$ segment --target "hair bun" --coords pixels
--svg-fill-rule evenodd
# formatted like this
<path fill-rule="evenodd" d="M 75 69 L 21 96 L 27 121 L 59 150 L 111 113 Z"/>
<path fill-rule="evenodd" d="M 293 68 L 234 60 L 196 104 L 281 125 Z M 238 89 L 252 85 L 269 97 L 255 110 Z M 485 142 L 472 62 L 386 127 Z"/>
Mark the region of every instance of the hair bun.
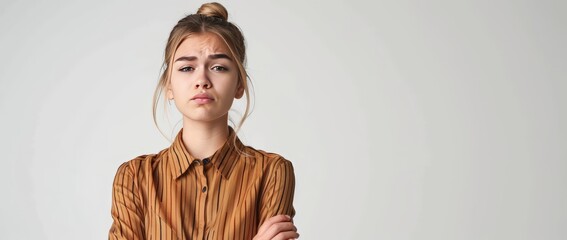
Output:
<path fill-rule="evenodd" d="M 200 14 L 209 17 L 214 17 L 219 18 L 225 21 L 227 21 L 228 17 L 228 13 L 225 7 L 219 3 L 215 2 L 210 2 L 212 3 L 208 3 L 202 4 L 200 8 L 198 9 L 197 14 Z"/>

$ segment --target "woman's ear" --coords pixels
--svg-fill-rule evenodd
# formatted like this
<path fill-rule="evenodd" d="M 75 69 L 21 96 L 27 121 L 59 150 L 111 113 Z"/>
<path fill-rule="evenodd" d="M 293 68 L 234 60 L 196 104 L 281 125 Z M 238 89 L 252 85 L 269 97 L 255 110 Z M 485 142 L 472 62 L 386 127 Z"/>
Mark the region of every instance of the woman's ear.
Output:
<path fill-rule="evenodd" d="M 174 99 L 173 98 L 173 91 L 169 88 L 167 88 L 167 90 L 166 95 L 168 100 Z"/>
<path fill-rule="evenodd" d="M 238 99 L 242 98 L 243 94 L 244 94 L 244 86 L 243 88 L 242 84 L 239 84 L 236 90 L 235 98 Z"/>

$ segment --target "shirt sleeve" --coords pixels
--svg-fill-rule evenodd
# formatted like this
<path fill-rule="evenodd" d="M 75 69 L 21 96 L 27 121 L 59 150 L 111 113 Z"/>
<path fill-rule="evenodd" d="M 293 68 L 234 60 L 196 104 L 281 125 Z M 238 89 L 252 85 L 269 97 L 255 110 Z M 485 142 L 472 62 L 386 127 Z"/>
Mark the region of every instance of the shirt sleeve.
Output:
<path fill-rule="evenodd" d="M 139 194 L 136 187 L 133 169 L 127 161 L 118 168 L 113 184 L 112 201 L 112 206 L 111 211 L 113 222 L 109 232 L 109 239 L 126 239 L 130 240 L 139 239 L 144 239 L 143 228 L 143 213 L 142 213 Z"/>
<path fill-rule="evenodd" d="M 265 183 L 262 196 L 260 200 L 259 219 L 259 226 L 261 226 L 264 221 L 271 217 L 282 214 L 288 215 L 292 217 L 295 215 L 295 210 L 293 206 L 293 202 L 295 185 L 295 179 L 294 170 L 291 162 L 282 158 L 281 161 L 277 161 L 273 167 L 269 172 L 269 174 Z"/>

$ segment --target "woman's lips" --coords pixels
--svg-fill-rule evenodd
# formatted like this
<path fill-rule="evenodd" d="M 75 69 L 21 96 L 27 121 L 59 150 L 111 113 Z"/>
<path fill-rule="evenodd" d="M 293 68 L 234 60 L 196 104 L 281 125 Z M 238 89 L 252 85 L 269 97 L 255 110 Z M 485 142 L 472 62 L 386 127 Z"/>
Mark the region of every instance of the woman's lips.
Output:
<path fill-rule="evenodd" d="M 204 104 L 212 102 L 214 100 L 209 94 L 205 93 L 201 93 L 196 95 L 191 98 L 191 100 L 195 101 L 198 104 Z"/>
<path fill-rule="evenodd" d="M 213 101 L 213 99 L 207 98 L 196 98 L 191 100 L 195 101 L 198 104 L 204 104 L 209 103 Z"/>

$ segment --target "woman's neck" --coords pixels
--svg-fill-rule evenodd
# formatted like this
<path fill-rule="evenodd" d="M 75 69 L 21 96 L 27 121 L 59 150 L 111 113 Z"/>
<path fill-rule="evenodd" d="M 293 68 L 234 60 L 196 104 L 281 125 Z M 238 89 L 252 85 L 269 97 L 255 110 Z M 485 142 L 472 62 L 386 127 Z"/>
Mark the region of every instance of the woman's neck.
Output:
<path fill-rule="evenodd" d="M 228 138 L 229 132 L 227 123 L 227 119 L 220 118 L 216 121 L 210 122 L 193 121 L 188 119 L 184 119 L 182 137 L 185 146 L 187 150 L 194 158 L 201 159 L 209 157 L 213 155 L 215 151 L 222 147 Z"/>

